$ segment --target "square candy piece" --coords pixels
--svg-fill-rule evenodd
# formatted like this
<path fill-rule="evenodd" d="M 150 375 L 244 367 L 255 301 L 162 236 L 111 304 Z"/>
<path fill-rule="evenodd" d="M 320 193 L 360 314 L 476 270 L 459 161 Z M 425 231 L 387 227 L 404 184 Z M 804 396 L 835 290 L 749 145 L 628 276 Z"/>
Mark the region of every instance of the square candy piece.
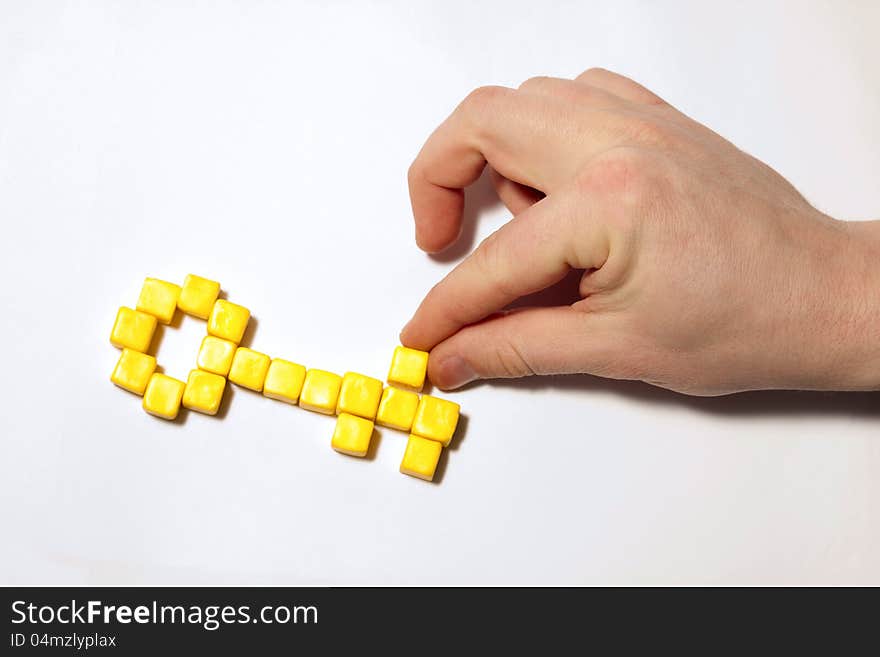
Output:
<path fill-rule="evenodd" d="M 176 305 L 184 312 L 201 319 L 207 320 L 220 291 L 220 283 L 191 274 L 188 274 L 185 280 Z"/>
<path fill-rule="evenodd" d="M 204 337 L 197 356 L 197 364 L 199 368 L 208 372 L 222 376 L 227 376 L 229 372 L 237 347 L 235 343 L 209 335 Z"/>
<path fill-rule="evenodd" d="M 311 369 L 307 371 L 300 397 L 299 404 L 304 409 L 331 415 L 335 412 L 342 379 L 339 375 L 318 369 Z"/>
<path fill-rule="evenodd" d="M 302 389 L 306 374 L 306 368 L 302 365 L 281 359 L 275 358 L 270 363 L 263 387 L 263 394 L 267 397 L 293 404 L 297 404 Z"/>
<path fill-rule="evenodd" d="M 374 425 L 372 421 L 346 413 L 342 413 L 338 416 L 331 444 L 336 451 L 345 454 L 358 457 L 363 457 L 367 454 L 373 433 Z"/>
<path fill-rule="evenodd" d="M 155 357 L 129 349 L 123 349 L 111 377 L 111 381 L 116 385 L 124 389 L 139 395 L 143 395 L 149 380 L 155 370 L 157 365 Z"/>
<path fill-rule="evenodd" d="M 347 413 L 365 418 L 374 421 L 382 393 L 383 385 L 381 381 L 358 373 L 348 372 L 343 377 L 337 404 L 336 413 Z"/>
<path fill-rule="evenodd" d="M 403 390 L 392 387 L 386 387 L 382 395 L 377 414 L 376 423 L 397 430 L 409 432 L 419 404 L 419 395 L 413 391 Z"/>
<path fill-rule="evenodd" d="M 246 329 L 250 316 L 250 311 L 244 307 L 219 298 L 214 304 L 209 316 L 207 329 L 209 334 L 236 343 L 240 343 Z"/>
<path fill-rule="evenodd" d="M 167 325 L 171 322 L 176 309 L 181 290 L 178 285 L 157 279 L 146 278 L 136 306 L 137 310 L 155 316 L 159 322 Z"/>
<path fill-rule="evenodd" d="M 185 386 L 183 382 L 160 373 L 154 373 L 149 380 L 143 398 L 143 408 L 147 412 L 163 419 L 174 420 L 178 415 Z"/>
<path fill-rule="evenodd" d="M 418 392 L 423 389 L 425 378 L 429 353 L 401 346 L 395 348 L 387 379 L 388 383 L 403 388 Z"/>
<path fill-rule="evenodd" d="M 143 353 L 148 350 L 153 338 L 157 324 L 157 320 L 155 316 L 125 307 L 121 307 L 118 312 L 111 332 L 110 341 L 113 345 L 119 348 L 126 348 Z"/>
<path fill-rule="evenodd" d="M 235 353 L 228 377 L 231 382 L 258 392 L 262 391 L 264 382 L 270 365 L 270 358 L 266 355 L 248 348 L 239 347 Z"/>
<path fill-rule="evenodd" d="M 432 482 L 442 450 L 442 446 L 439 442 L 415 435 L 410 435 L 400 467 L 400 472 L 415 477 Z"/>
<path fill-rule="evenodd" d="M 223 376 L 196 369 L 190 372 L 184 391 L 182 402 L 183 406 L 189 409 L 209 415 L 215 415 L 220 406 L 227 379 Z"/>
<path fill-rule="evenodd" d="M 440 442 L 444 446 L 448 446 L 455 431 L 458 422 L 460 409 L 459 404 L 428 395 L 422 395 L 412 426 L 412 433 Z"/>

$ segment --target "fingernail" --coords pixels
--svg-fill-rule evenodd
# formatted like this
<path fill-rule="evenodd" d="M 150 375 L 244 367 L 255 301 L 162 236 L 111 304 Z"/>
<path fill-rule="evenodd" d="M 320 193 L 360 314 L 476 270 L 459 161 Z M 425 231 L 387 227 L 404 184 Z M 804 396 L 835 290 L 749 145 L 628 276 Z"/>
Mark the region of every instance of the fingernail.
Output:
<path fill-rule="evenodd" d="M 477 375 L 472 368 L 465 360 L 458 356 L 450 356 L 438 363 L 438 377 L 440 380 L 439 385 L 444 388 L 457 388 L 477 379 Z"/>

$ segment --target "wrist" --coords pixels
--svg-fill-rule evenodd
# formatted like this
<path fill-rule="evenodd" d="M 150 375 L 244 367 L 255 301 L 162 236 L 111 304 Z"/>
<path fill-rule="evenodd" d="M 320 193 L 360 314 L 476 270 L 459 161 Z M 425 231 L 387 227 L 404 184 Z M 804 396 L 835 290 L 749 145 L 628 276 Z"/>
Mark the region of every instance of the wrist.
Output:
<path fill-rule="evenodd" d="M 832 289 L 822 287 L 825 298 L 824 320 L 813 327 L 818 339 L 817 349 L 821 350 L 819 370 L 815 372 L 814 388 L 828 390 L 880 390 L 880 221 L 862 222 L 833 221 L 833 230 L 838 232 L 840 237 L 829 267 L 824 269 L 826 284 L 830 282 Z"/>

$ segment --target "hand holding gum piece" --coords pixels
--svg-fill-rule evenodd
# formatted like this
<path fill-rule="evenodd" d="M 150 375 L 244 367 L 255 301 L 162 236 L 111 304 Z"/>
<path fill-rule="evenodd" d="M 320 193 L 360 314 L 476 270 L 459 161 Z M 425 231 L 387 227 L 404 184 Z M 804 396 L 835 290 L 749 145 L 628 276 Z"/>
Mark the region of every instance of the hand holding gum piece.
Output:
<path fill-rule="evenodd" d="M 387 379 L 389 384 L 402 388 L 420 392 L 423 388 L 426 375 L 429 353 L 401 346 L 397 346 L 394 351 Z"/>

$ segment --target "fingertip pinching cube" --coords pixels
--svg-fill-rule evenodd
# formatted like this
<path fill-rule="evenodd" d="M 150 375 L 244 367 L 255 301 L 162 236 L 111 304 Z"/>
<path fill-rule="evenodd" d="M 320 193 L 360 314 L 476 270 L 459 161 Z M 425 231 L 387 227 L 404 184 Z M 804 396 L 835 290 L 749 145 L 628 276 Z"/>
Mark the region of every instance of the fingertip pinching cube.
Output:
<path fill-rule="evenodd" d="M 110 336 L 111 343 L 122 350 L 110 378 L 115 385 L 142 396 L 144 411 L 170 421 L 177 417 L 181 407 L 208 415 L 218 414 L 228 381 L 275 399 L 313 411 L 338 417 L 330 444 L 337 452 L 363 458 L 369 451 L 375 425 L 405 432 L 409 435 L 400 468 L 402 473 L 432 482 L 443 448 L 450 444 L 459 422 L 460 407 L 457 403 L 421 393 L 426 376 L 429 353 L 402 346 L 396 346 L 387 378 L 388 388 L 378 379 L 350 371 L 343 376 L 325 370 L 307 369 L 302 365 L 240 346 L 251 316 L 248 308 L 220 298 L 220 284 L 190 273 L 182 286 L 155 278 L 146 278 L 135 309 L 123 306 L 118 311 Z M 178 307 L 182 312 L 207 321 L 207 331 L 196 357 L 197 368 L 190 371 L 185 383 L 158 370 L 156 357 L 148 352 L 158 323 L 170 324 Z"/>
<path fill-rule="evenodd" d="M 423 389 L 427 369 L 428 353 L 399 345 L 394 351 L 387 379 L 388 383 L 399 387 L 419 392 Z"/>

